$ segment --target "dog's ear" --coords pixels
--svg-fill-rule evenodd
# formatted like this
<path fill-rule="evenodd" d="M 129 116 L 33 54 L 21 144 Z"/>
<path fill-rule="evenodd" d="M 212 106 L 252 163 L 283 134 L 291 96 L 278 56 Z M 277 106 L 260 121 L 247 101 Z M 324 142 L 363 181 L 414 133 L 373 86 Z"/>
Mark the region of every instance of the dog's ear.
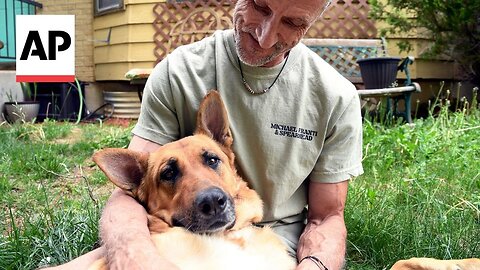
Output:
<path fill-rule="evenodd" d="M 197 128 L 194 134 L 203 134 L 208 136 L 223 145 L 229 148 L 231 147 L 233 141 L 229 125 L 228 117 L 226 109 L 222 100 L 218 92 L 216 91 L 210 91 L 204 98 L 200 105 L 200 107 L 197 116 Z"/>
<path fill-rule="evenodd" d="M 117 149 L 112 148 L 108 149 L 105 149 L 98 152 L 93 155 L 93 160 L 113 183 L 120 188 L 130 193 L 130 194 L 135 193 L 142 180 L 142 179 L 146 172 L 148 167 L 148 154 L 133 151 L 126 149 Z"/>

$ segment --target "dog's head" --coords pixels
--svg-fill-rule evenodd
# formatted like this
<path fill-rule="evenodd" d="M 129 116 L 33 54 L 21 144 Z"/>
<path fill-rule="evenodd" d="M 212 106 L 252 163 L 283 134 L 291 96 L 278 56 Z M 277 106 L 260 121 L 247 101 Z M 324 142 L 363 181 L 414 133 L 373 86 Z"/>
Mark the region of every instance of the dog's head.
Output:
<path fill-rule="evenodd" d="M 246 200 L 253 200 L 256 207 L 262 204 L 257 194 L 248 188 L 243 180 L 238 177 L 234 165 L 234 155 L 231 149 L 232 139 L 229 127 L 227 114 L 219 95 L 216 91 L 212 91 L 202 101 L 197 117 L 197 127 L 195 135 L 187 137 L 160 147 L 157 151 L 150 154 L 136 152 L 125 149 L 106 149 L 98 152 L 94 155 L 93 159 L 112 182 L 141 203 L 146 209 L 149 214 L 149 222 L 150 230 L 159 232 L 169 227 L 180 226 L 197 233 L 212 233 L 233 227 L 238 216 L 238 210 L 235 206 Z M 242 222 L 255 222 L 261 220 L 261 210 L 256 209 L 246 219 L 242 213 Z"/>

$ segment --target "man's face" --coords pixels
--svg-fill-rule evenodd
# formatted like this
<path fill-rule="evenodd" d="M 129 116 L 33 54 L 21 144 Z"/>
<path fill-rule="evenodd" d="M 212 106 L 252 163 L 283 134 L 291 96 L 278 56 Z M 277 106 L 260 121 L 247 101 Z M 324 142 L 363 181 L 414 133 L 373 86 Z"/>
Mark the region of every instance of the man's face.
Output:
<path fill-rule="evenodd" d="M 245 63 L 254 66 L 263 66 L 270 67 L 279 64 L 284 58 L 286 53 L 298 43 L 305 34 L 308 29 L 315 21 L 323 9 L 326 1 L 324 0 L 238 0 L 235 6 L 233 20 L 234 24 L 236 48 L 240 59 Z"/>

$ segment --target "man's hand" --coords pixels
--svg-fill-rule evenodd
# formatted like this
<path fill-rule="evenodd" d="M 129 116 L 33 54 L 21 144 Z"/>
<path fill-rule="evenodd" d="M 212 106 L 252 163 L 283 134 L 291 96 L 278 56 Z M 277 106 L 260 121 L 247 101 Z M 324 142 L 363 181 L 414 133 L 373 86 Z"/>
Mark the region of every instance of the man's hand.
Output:
<path fill-rule="evenodd" d="M 309 189 L 308 210 L 308 223 L 303 233 L 300 238 L 297 250 L 297 258 L 300 260 L 309 255 L 317 257 L 329 270 L 337 270 L 342 269 L 344 263 L 346 248 L 346 235 L 347 233 L 344 221 L 344 211 L 347 194 L 348 185 L 348 181 L 332 184 L 326 183 L 310 182 Z M 318 267 L 311 259 L 305 259 L 297 266 L 297 270 L 324 270 L 323 266 Z"/>

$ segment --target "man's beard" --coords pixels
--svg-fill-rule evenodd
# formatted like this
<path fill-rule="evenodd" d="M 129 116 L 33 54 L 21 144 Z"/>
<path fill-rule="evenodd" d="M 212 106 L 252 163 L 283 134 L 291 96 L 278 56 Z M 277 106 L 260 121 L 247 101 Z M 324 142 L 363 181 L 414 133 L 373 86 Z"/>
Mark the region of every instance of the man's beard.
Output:
<path fill-rule="evenodd" d="M 263 57 L 259 58 L 258 57 L 254 50 L 249 50 L 241 47 L 246 43 L 242 42 L 243 35 L 247 35 L 249 34 L 253 36 L 255 35 L 251 34 L 255 32 L 255 31 L 246 27 L 242 27 L 242 33 L 236 30 L 235 37 L 235 45 L 237 52 L 238 56 L 242 62 L 247 64 L 251 66 L 263 66 L 271 62 L 277 57 L 282 54 L 286 51 L 287 44 L 278 42 L 274 46 L 274 51 L 268 55 Z"/>

